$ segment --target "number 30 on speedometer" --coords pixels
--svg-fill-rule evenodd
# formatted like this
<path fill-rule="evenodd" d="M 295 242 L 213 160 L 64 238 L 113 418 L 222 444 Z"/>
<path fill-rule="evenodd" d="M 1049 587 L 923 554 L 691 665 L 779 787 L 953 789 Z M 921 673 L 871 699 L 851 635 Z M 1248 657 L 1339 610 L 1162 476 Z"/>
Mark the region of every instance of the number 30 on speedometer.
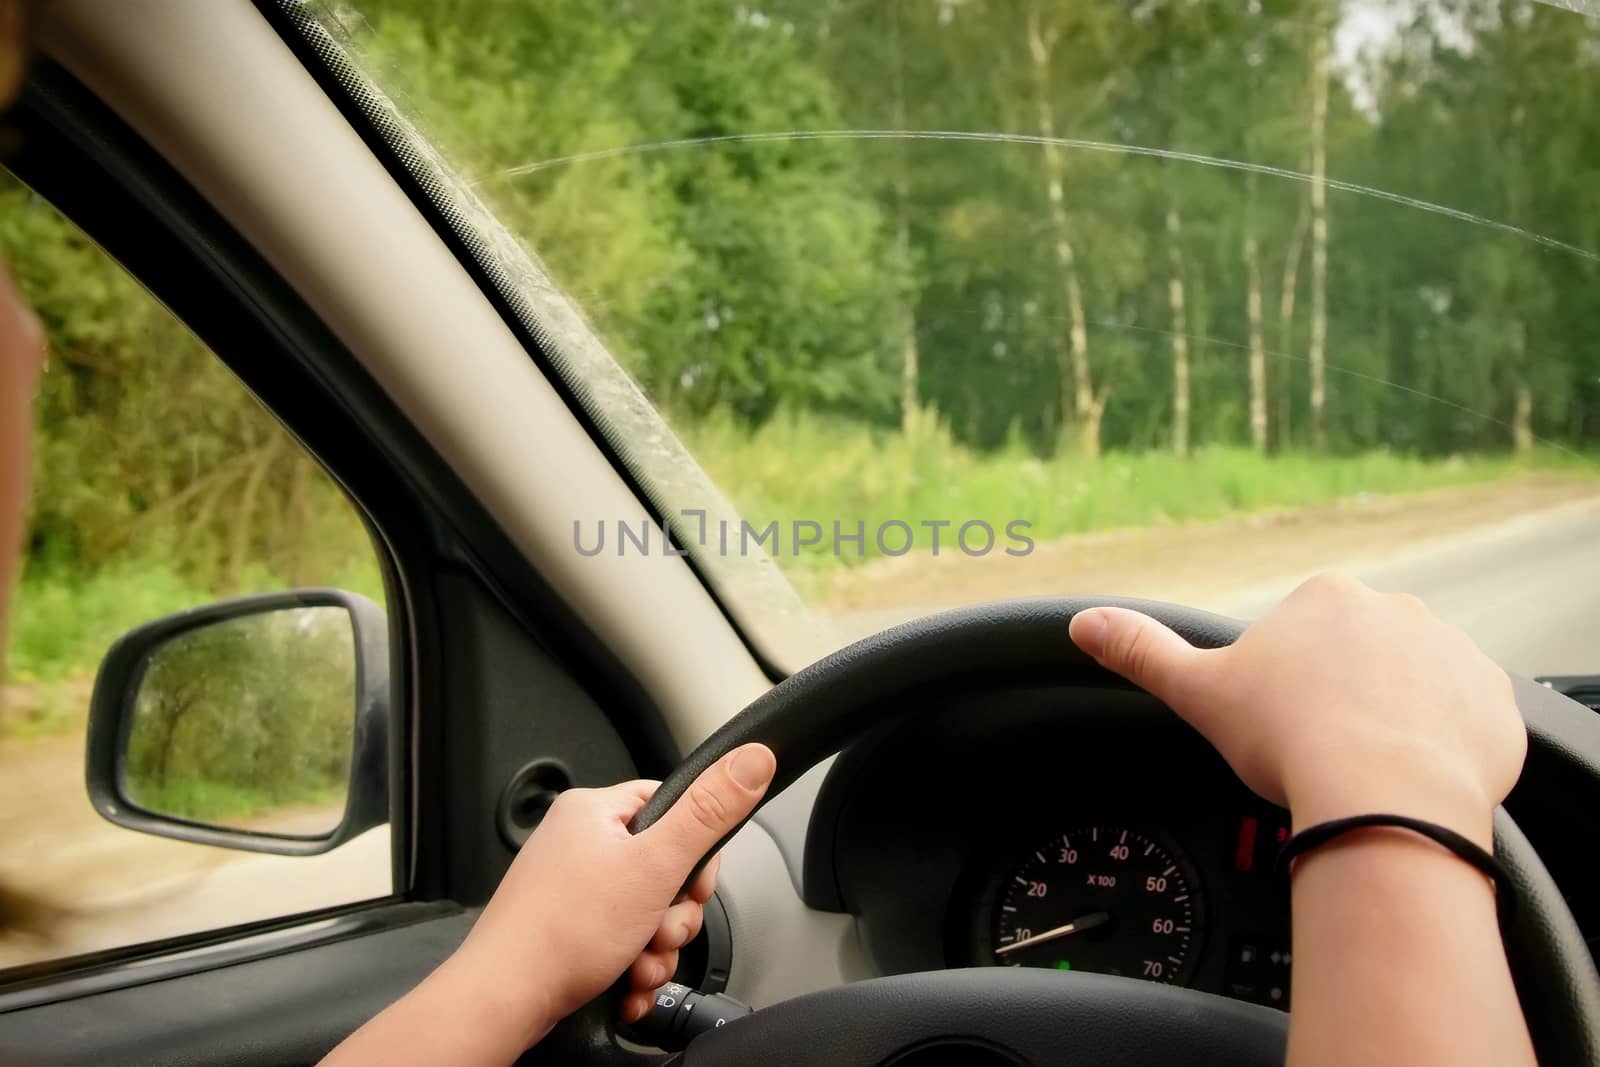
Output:
<path fill-rule="evenodd" d="M 1202 910 L 1192 866 L 1176 849 L 1155 836 L 1113 826 L 1090 826 L 1067 831 L 1044 842 L 1007 872 L 990 903 L 993 910 L 991 960 L 994 964 L 1080 970 L 1182 984 L 1189 980 L 1200 939 Z"/>

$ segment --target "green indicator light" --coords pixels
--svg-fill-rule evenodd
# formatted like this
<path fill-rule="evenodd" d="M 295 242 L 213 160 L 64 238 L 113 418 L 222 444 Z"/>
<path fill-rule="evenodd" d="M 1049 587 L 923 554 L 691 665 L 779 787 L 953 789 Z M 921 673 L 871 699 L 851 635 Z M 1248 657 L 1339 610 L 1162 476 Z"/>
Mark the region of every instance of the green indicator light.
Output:
<path fill-rule="evenodd" d="M 1054 967 L 1059 970 L 1067 971 L 1072 969 L 1069 961 L 1065 960 L 1057 960 Z"/>

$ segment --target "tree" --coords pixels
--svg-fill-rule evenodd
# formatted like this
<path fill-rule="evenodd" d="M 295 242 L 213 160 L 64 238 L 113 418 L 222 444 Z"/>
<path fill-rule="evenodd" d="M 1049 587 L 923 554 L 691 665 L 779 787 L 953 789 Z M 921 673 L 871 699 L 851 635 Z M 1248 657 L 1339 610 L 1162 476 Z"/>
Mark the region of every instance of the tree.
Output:
<path fill-rule="evenodd" d="M 919 344 L 914 300 L 907 295 L 901 314 L 901 393 L 900 404 L 902 428 L 909 433 L 921 408 L 919 385 Z M 890 42 L 892 68 L 893 129 L 903 131 L 911 130 L 907 100 L 906 63 L 902 38 L 902 0 L 890 0 L 891 23 Z M 894 169 L 894 205 L 895 247 L 903 266 L 912 262 L 909 164 L 901 141 L 901 150 Z"/>
<path fill-rule="evenodd" d="M 1257 230 L 1260 207 L 1259 176 L 1252 171 L 1246 178 L 1243 251 L 1247 276 L 1246 311 L 1248 327 L 1250 441 L 1256 451 L 1264 453 L 1269 445 L 1268 390 L 1264 324 L 1264 300 L 1260 245 Z M 1245 82 L 1249 96 L 1246 106 L 1243 144 L 1247 161 L 1254 162 L 1256 151 L 1256 127 L 1260 121 L 1257 102 L 1260 98 L 1262 80 L 1257 73 L 1266 60 L 1266 47 L 1262 26 L 1262 12 L 1257 5 L 1248 9 L 1246 28 Z"/>
<path fill-rule="evenodd" d="M 1257 452 L 1266 452 L 1268 445 L 1268 424 L 1266 358 L 1263 317 L 1263 291 L 1260 252 L 1255 226 L 1256 196 L 1258 180 L 1254 173 L 1248 179 L 1246 230 L 1243 252 L 1248 275 L 1247 304 L 1249 359 L 1249 398 L 1251 442 Z"/>
<path fill-rule="evenodd" d="M 1101 425 L 1110 386 L 1095 384 L 1088 347 L 1086 315 L 1073 234 L 1065 206 L 1065 169 L 1062 151 L 1057 144 L 1052 61 L 1064 27 L 1043 12 L 1041 0 L 1028 0 L 1024 9 L 1025 38 L 1029 65 L 1033 76 L 1036 126 L 1041 143 L 1047 210 L 1059 274 L 1070 318 L 1066 349 L 1069 357 L 1062 360 L 1062 412 L 1071 411 L 1076 424 L 1076 443 L 1083 454 L 1094 458 L 1101 452 Z M 1070 380 L 1070 404 L 1067 391 Z"/>
<path fill-rule="evenodd" d="M 1310 208 L 1312 251 L 1312 304 L 1309 351 L 1311 440 L 1314 447 L 1320 450 L 1326 446 L 1326 350 L 1328 330 L 1327 284 L 1329 228 L 1327 202 L 1327 140 L 1329 85 L 1331 78 L 1330 39 L 1333 23 L 1332 0 L 1318 0 L 1312 10 L 1309 72 L 1311 83 L 1311 163 Z"/>

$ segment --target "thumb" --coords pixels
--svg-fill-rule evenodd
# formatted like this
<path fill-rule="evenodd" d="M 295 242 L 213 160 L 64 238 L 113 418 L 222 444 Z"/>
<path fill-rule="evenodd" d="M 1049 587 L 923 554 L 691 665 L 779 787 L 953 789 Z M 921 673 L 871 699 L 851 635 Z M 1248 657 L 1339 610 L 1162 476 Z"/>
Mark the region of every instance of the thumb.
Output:
<path fill-rule="evenodd" d="M 1185 671 L 1193 669 L 1204 654 L 1175 632 L 1153 618 L 1131 610 L 1110 607 L 1089 609 L 1074 616 L 1069 625 L 1069 634 L 1075 644 L 1105 668 L 1123 677 L 1170 705 L 1179 693 Z"/>
<path fill-rule="evenodd" d="M 740 746 L 702 773 L 682 796 L 645 835 L 656 838 L 656 847 L 664 849 L 663 862 L 670 865 L 679 877 L 684 877 L 715 847 L 752 812 L 765 794 L 775 774 L 776 760 L 771 750 L 759 742 Z"/>

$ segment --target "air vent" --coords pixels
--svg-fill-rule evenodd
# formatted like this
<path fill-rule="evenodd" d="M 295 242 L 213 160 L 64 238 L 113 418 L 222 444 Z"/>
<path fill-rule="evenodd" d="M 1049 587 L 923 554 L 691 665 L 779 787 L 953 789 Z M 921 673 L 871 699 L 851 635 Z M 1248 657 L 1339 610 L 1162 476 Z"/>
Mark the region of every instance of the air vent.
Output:
<path fill-rule="evenodd" d="M 1590 675 L 1588 676 L 1553 676 L 1536 678 L 1539 683 L 1556 690 L 1600 713 L 1600 676 Z"/>
<path fill-rule="evenodd" d="M 496 811 L 498 828 L 505 844 L 513 852 L 519 849 L 535 829 L 558 795 L 574 785 L 571 773 L 561 762 L 551 759 L 541 759 L 528 764 L 514 774 L 502 792 Z"/>

